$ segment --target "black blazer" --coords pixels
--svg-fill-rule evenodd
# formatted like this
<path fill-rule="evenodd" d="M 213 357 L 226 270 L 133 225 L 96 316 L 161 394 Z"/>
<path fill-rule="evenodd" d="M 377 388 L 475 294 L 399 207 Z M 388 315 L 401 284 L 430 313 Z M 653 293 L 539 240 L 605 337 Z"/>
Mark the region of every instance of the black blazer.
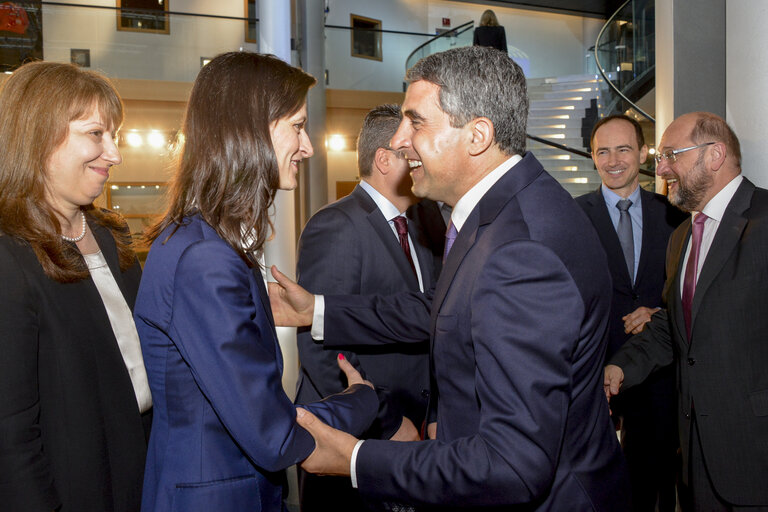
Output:
<path fill-rule="evenodd" d="M 391 294 L 404 291 L 419 291 L 418 282 L 387 220 L 366 191 L 358 185 L 351 194 L 321 209 L 308 222 L 301 235 L 298 248 L 297 277 L 299 283 L 312 293 L 329 294 Z M 418 428 L 425 418 L 429 383 L 428 340 L 425 336 L 423 343 L 413 346 L 393 346 L 366 347 L 343 351 L 347 358 L 376 385 L 381 400 L 378 419 L 364 437 L 388 438 L 399 428 L 403 416 L 409 417 Z M 346 383 L 335 362 L 338 350 L 313 341 L 308 330 L 302 328 L 298 335 L 299 357 L 301 364 L 296 403 L 308 403 L 345 389 Z M 427 200 L 408 210 L 409 230 L 418 258 L 424 287 L 427 291 L 436 280 L 444 239 L 445 226 L 436 203 Z"/>
<path fill-rule="evenodd" d="M 62 512 L 139 511 L 146 446 L 146 439 L 132 385 L 97 288 L 91 278 L 63 285 L 48 278 L 29 246 L 7 236 L 0 236 L 0 341 L 3 350 L 0 365 L 0 509 L 30 512 L 58 510 Z M 124 272 L 120 272 L 115 242 L 108 228 L 88 223 L 129 306 L 133 307 L 141 272 L 138 262 Z"/>
<path fill-rule="evenodd" d="M 508 54 L 508 50 L 504 26 L 479 26 L 474 30 L 473 37 L 473 45 L 478 46 L 482 46 L 495 48 Z"/>
<path fill-rule="evenodd" d="M 613 284 L 613 290 L 611 312 L 609 323 L 609 337 L 607 355 L 609 359 L 631 336 L 625 333 L 622 317 L 642 306 L 651 308 L 662 307 L 662 293 L 665 280 L 665 253 L 669 238 L 674 229 L 687 218 L 687 214 L 670 204 L 664 196 L 641 189 L 640 194 L 642 207 L 643 227 L 641 253 L 635 282 L 632 283 L 627 269 L 619 239 L 610 217 L 600 187 L 597 190 L 576 198 L 577 203 L 581 206 L 594 226 L 608 257 L 608 264 Z"/>
<path fill-rule="evenodd" d="M 692 305 L 692 331 L 690 345 L 687 339 L 681 304 L 681 268 L 691 231 L 691 219 L 686 220 L 671 236 L 667 252 L 667 280 L 664 291 L 668 310 L 656 314 L 643 332 L 629 340 L 610 361 L 623 369 L 625 378 L 622 389 L 638 384 L 654 369 L 675 362 L 677 370 L 680 438 L 684 464 L 683 475 L 687 475 L 692 407 L 694 403 L 703 454 L 714 489 L 728 502 L 743 505 L 768 505 L 768 335 L 768 191 L 756 187 L 745 178 L 727 207 L 700 273 Z"/>

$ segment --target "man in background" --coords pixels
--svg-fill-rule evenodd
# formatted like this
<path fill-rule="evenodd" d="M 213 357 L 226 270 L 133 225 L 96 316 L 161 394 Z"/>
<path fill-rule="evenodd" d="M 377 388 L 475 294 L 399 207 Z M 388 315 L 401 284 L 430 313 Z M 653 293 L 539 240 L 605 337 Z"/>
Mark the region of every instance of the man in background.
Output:
<path fill-rule="evenodd" d="M 420 204 L 411 191 L 408 163 L 400 152 L 389 149 L 389 143 L 401 120 L 399 105 L 381 105 L 368 112 L 359 135 L 357 147 L 360 182 L 351 194 L 319 210 L 307 223 L 299 240 L 297 269 L 298 283 L 314 294 L 390 294 L 406 291 L 422 292 L 429 289 L 437 279 L 442 253 L 445 228 L 438 206 L 427 199 Z M 362 438 L 417 441 L 426 416 L 429 382 L 428 337 L 419 344 L 375 347 L 348 347 L 340 351 L 364 376 L 375 384 L 381 403 L 378 418 Z M 296 404 L 309 403 L 346 389 L 345 378 L 334 362 L 341 348 L 313 342 L 308 329 L 298 329 L 299 360 L 301 364 Z M 300 471 L 300 499 L 302 512 L 351 511 L 366 510 L 357 492 L 352 488 L 348 478 L 319 477 Z"/>
<path fill-rule="evenodd" d="M 596 229 L 606 253 L 613 284 L 607 359 L 634 334 L 641 331 L 644 325 L 662 305 L 662 293 L 665 280 L 665 253 L 670 234 L 687 216 L 669 203 L 664 196 L 644 190 L 639 185 L 640 166 L 645 163 L 648 153 L 641 126 L 636 120 L 624 115 L 612 115 L 597 122 L 590 135 L 592 157 L 602 182 L 598 189 L 576 199 Z M 611 402 L 614 421 L 621 419 L 621 439 L 630 474 L 633 512 L 654 512 L 658 504 L 658 512 L 674 512 L 676 504 L 677 451 L 678 446 L 674 368 L 670 365 L 659 370 L 644 383 Z"/>

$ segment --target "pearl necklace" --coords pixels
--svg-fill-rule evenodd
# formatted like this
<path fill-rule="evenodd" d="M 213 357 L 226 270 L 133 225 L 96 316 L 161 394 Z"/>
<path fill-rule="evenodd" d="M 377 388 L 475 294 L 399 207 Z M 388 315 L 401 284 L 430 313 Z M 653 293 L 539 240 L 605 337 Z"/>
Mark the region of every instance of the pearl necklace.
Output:
<path fill-rule="evenodd" d="M 82 226 L 82 230 L 79 236 L 73 237 L 69 237 L 62 234 L 61 238 L 66 241 L 75 243 L 81 241 L 85 237 L 86 233 L 87 225 L 85 215 L 81 210 Z"/>

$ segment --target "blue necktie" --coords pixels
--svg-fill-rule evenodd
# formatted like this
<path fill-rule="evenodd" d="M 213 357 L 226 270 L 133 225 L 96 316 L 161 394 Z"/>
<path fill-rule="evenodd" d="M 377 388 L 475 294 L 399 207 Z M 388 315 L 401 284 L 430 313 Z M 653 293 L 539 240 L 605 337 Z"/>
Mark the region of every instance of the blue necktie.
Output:
<path fill-rule="evenodd" d="M 617 232 L 618 236 L 624 256 L 631 282 L 634 283 L 634 250 L 633 233 L 631 217 L 628 210 L 633 203 L 628 199 L 622 199 L 617 202 L 616 206 L 620 211 L 620 217 L 617 228 Z"/>
<path fill-rule="evenodd" d="M 455 226 L 451 221 L 448 226 L 445 237 L 445 244 L 443 258 L 443 263 L 445 263 L 449 252 L 458 234 Z"/>

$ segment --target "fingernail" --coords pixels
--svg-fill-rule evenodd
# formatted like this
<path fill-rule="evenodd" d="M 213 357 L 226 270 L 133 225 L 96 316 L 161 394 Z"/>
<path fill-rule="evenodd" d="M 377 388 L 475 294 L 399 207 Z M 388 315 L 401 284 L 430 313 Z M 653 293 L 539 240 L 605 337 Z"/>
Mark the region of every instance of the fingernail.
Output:
<path fill-rule="evenodd" d="M 305 414 L 305 410 L 302 408 L 297 408 L 297 418 L 302 418 Z"/>
<path fill-rule="evenodd" d="M 345 356 L 341 353 L 340 354 L 339 352 L 338 357 L 340 360 L 345 360 Z"/>

